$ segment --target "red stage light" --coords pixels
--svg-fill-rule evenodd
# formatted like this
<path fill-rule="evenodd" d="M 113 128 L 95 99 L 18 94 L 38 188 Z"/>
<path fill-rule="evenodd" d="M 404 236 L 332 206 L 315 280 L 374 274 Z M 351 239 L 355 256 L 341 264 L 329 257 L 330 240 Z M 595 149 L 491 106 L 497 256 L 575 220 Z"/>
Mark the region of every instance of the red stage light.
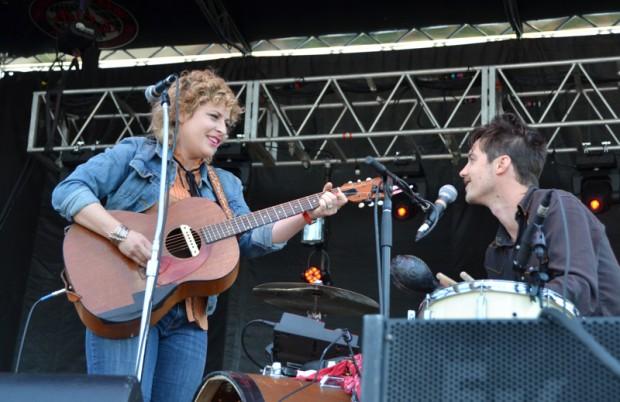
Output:
<path fill-rule="evenodd" d="M 609 176 L 596 176 L 581 180 L 581 197 L 582 201 L 590 210 L 592 212 L 596 214 L 602 213 L 609 209 L 613 201 L 613 193 L 611 181 Z"/>
<path fill-rule="evenodd" d="M 399 202 L 394 205 L 393 212 L 393 217 L 398 220 L 407 220 L 412 217 L 412 213 L 413 205 L 409 202 Z"/>
<path fill-rule="evenodd" d="M 594 213 L 600 212 L 601 211 L 605 209 L 604 207 L 604 203 L 601 199 L 593 198 L 588 201 L 588 206 L 590 210 Z"/>

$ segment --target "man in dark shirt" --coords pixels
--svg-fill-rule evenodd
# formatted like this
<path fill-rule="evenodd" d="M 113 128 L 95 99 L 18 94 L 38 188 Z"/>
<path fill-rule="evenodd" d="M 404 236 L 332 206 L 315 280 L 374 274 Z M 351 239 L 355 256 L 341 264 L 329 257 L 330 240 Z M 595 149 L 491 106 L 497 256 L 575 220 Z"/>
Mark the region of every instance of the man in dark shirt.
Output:
<path fill-rule="evenodd" d="M 583 316 L 605 316 L 620 315 L 620 267 L 610 245 L 603 225 L 575 196 L 563 190 L 538 188 L 538 179 L 544 165 L 546 154 L 546 145 L 544 137 L 536 131 L 529 128 L 513 114 L 504 114 L 497 117 L 490 123 L 474 130 L 470 137 L 470 149 L 466 166 L 461 170 L 460 175 L 464 180 L 467 203 L 485 205 L 499 221 L 500 225 L 495 239 L 488 247 L 485 258 L 485 265 L 489 278 L 515 280 L 520 276 L 512 267 L 524 230 L 535 217 L 537 208 L 547 193 L 552 192 L 549 207 L 543 227 L 548 254 L 548 271 L 551 278 L 546 287 L 567 296 Z M 539 265 L 536 257 L 532 254 L 526 267 Z"/>

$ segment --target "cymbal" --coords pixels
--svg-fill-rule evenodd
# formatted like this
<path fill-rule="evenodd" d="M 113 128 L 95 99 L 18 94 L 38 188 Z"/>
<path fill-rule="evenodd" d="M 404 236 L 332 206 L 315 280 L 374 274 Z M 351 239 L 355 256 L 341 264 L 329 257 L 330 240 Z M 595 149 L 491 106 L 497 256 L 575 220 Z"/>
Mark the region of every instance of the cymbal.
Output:
<path fill-rule="evenodd" d="M 253 288 L 253 294 L 263 301 L 288 311 L 300 313 L 316 313 L 342 315 L 362 315 L 377 312 L 379 307 L 376 301 L 364 295 L 345 289 L 319 284 L 312 284 L 296 282 L 272 282 L 262 284 Z"/>

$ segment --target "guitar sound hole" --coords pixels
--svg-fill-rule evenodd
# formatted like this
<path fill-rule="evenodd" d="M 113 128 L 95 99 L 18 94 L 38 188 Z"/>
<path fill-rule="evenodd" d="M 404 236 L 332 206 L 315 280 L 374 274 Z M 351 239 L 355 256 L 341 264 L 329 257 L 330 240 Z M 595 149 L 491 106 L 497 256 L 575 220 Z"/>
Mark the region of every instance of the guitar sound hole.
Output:
<path fill-rule="evenodd" d="M 176 228 L 170 231 L 165 241 L 165 246 L 169 253 L 175 257 L 180 258 L 188 258 L 192 257 L 192 255 L 185 238 L 180 228 Z M 195 243 L 196 243 L 198 250 L 201 246 L 201 240 L 199 234 L 191 228 L 191 233 Z"/>

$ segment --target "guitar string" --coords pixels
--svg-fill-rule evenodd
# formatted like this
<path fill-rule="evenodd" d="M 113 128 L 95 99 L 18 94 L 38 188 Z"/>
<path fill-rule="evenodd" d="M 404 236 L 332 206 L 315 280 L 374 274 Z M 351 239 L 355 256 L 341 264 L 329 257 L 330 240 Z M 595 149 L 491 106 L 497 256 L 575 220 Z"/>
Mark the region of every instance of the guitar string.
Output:
<path fill-rule="evenodd" d="M 197 230 L 199 237 L 209 243 L 225 238 L 252 228 L 250 217 L 253 216 L 253 220 L 258 223 L 256 216 L 260 216 L 265 225 L 266 224 L 274 222 L 270 219 L 275 216 L 276 220 L 284 219 L 314 207 L 315 203 L 317 203 L 321 193 L 308 196 L 292 201 L 274 206 L 261 211 L 235 217 L 235 218 L 215 224 L 207 226 L 213 229 L 208 232 L 205 226 Z M 184 235 L 181 233 L 168 236 L 165 244 L 169 251 L 182 251 L 186 244 Z M 296 201 L 300 206 L 303 201 L 307 202 L 310 208 L 297 211 L 293 204 Z M 278 214 L 277 209 L 285 211 L 285 217 L 281 218 Z M 233 225 L 244 228 L 240 231 L 235 231 Z M 251 225 L 246 229 L 246 224 L 243 222 L 244 218 Z M 215 238 L 211 241 L 206 237 L 213 234 Z M 269 222 L 265 222 L 264 216 L 269 218 Z M 220 233 L 224 236 L 219 238 Z M 230 232 L 229 228 L 234 230 Z"/>
<path fill-rule="evenodd" d="M 209 243 L 250 229 L 255 227 L 274 222 L 274 221 L 287 218 L 301 212 L 293 208 L 286 209 L 281 208 L 285 213 L 282 218 L 278 212 L 272 213 L 260 214 L 260 220 L 255 215 L 250 219 L 251 214 L 240 216 L 230 220 L 211 225 L 204 227 L 193 230 L 198 233 L 199 237 Z M 166 243 L 169 250 L 176 249 L 173 251 L 178 251 L 186 244 L 184 235 L 181 233 L 168 236 Z M 268 218 L 266 222 L 265 217 Z"/>
<path fill-rule="evenodd" d="M 272 223 L 272 222 L 292 216 L 303 211 L 297 211 L 293 205 L 294 201 L 299 203 L 300 207 L 303 200 L 311 206 L 307 209 L 302 206 L 302 210 L 309 210 L 317 206 L 319 193 L 292 201 L 249 214 L 236 217 L 231 220 L 226 221 L 200 228 L 195 231 L 199 238 L 208 244 L 234 235 L 250 229 L 259 226 L 257 216 L 261 216 L 262 224 Z M 183 251 L 186 247 L 185 237 L 182 233 L 168 236 L 166 243 L 168 250 L 172 252 Z M 277 208 L 285 211 L 286 217 L 282 218 L 278 215 Z M 264 217 L 273 218 L 272 209 L 275 213 L 276 219 L 265 222 Z M 252 216 L 257 226 L 253 226 L 250 217 Z M 249 225 L 246 229 L 246 223 L 243 222 L 244 218 Z M 242 226 L 244 230 L 238 230 Z M 357 195 L 362 195 L 359 191 Z M 237 230 L 233 227 L 237 225 Z M 207 227 L 211 228 L 209 231 Z"/>
<path fill-rule="evenodd" d="M 281 204 L 259 211 L 244 215 L 238 216 L 232 219 L 203 227 L 193 231 L 202 240 L 208 244 L 234 235 L 261 225 L 253 226 L 249 218 L 252 217 L 257 224 L 259 215 L 264 225 L 279 220 L 284 219 L 317 206 L 321 193 L 317 193 L 296 200 Z M 181 233 L 168 236 L 165 243 L 167 249 L 171 252 L 178 252 L 186 249 L 185 235 Z M 302 201 L 307 202 L 311 207 L 307 209 L 303 208 L 301 211 L 297 211 L 292 203 L 296 202 L 301 206 Z M 284 211 L 286 216 L 283 219 L 278 216 L 277 207 Z M 241 225 L 244 229 L 239 231 L 234 229 L 233 224 L 239 229 Z M 269 217 L 270 221 L 265 223 L 265 216 Z M 246 228 L 246 224 L 242 220 L 246 220 L 250 227 Z M 273 215 L 272 210 L 275 214 L 276 220 L 272 221 Z M 362 193 L 357 192 L 359 196 Z M 211 227 L 211 230 L 206 229 Z"/>

